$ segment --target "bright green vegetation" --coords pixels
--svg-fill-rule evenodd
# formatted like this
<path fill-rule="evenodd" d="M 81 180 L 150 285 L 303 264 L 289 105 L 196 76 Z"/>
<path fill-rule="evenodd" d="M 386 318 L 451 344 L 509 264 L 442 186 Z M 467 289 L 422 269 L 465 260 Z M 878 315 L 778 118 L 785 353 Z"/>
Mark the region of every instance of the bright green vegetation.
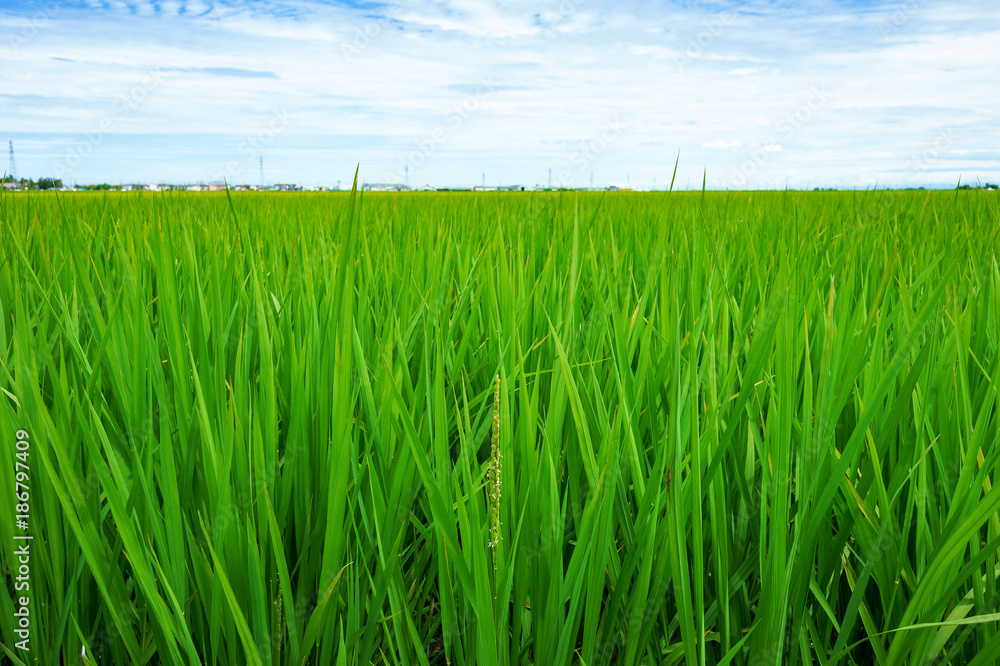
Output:
<path fill-rule="evenodd" d="M 32 658 L 48 663 L 123 663 L 328 664 L 988 664 L 1000 656 L 1000 506 L 997 390 L 1000 365 L 1000 197 L 994 192 L 773 193 L 282 195 L 144 194 L 19 195 L 0 198 L 0 438 L 1 549 L 12 571 L 15 431 L 30 432 Z M 15 661 L 11 581 L 0 609 L 5 657 Z M 500 425 L 493 456 L 495 395 Z"/>

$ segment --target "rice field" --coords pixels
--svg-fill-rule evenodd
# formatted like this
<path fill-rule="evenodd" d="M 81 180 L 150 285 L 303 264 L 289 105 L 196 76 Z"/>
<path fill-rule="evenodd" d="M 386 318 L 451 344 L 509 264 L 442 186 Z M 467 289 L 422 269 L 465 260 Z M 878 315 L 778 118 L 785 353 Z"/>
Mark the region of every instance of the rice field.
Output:
<path fill-rule="evenodd" d="M 629 664 L 1000 664 L 1000 505 L 997 389 L 1000 364 L 1000 195 L 975 190 L 917 192 L 369 193 L 0 194 L 0 497 L 0 539 L 8 594 L 0 595 L 0 636 L 5 664 L 538 664 L 542 666 Z M 30 573 L 20 582 L 19 536 L 30 536 Z M 19 605 L 29 609 L 29 651 L 19 647 Z"/>

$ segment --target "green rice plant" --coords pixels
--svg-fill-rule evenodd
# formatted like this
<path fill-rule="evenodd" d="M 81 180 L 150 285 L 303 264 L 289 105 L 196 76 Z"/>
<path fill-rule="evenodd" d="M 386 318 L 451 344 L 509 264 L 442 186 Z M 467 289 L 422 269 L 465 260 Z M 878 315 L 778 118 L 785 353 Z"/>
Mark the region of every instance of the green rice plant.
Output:
<path fill-rule="evenodd" d="M 0 543 L 9 594 L 0 596 L 0 651 L 10 663 L 176 664 L 989 664 L 1000 659 L 1000 459 L 997 378 L 1000 367 L 1000 199 L 995 192 L 365 193 L 0 193 L 0 493 L 14 514 L 16 431 L 30 432 L 30 528 L 0 520 Z M 32 539 L 30 652 L 17 648 L 15 534 Z"/>

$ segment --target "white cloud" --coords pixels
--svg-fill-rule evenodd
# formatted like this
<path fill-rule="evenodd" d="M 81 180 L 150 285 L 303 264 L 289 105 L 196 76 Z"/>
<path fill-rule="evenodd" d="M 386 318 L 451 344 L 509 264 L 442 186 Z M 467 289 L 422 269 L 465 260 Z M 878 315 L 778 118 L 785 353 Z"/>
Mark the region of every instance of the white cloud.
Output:
<path fill-rule="evenodd" d="M 1000 118 L 1000 8 L 991 0 L 974 0 L 958 10 L 942 0 L 923 0 L 913 11 L 901 13 L 896 2 L 851 10 L 832 2 L 811 3 L 807 11 L 767 3 L 727 12 L 626 0 L 613 6 L 579 0 L 499 1 L 437 0 L 364 7 L 304 0 L 226 3 L 171 0 L 60 6 L 44 26 L 32 28 L 30 10 L 0 9 L 0 88 L 7 128 L 23 172 L 45 175 L 58 156 L 94 126 L 156 66 L 163 81 L 76 170 L 79 180 L 104 180 L 136 168 L 145 180 L 216 170 L 235 158 L 242 138 L 259 130 L 276 109 L 288 108 L 292 121 L 263 155 L 278 180 L 334 182 L 361 161 L 363 174 L 389 173 L 437 127 L 448 127 L 447 138 L 410 173 L 412 181 L 468 185 L 486 179 L 533 184 L 572 162 L 574 151 L 612 118 L 622 118 L 628 128 L 588 164 L 596 183 L 626 181 L 641 186 L 668 179 L 678 149 L 682 152 L 677 184 L 696 183 L 707 166 L 709 185 L 725 186 L 733 170 L 765 151 L 747 186 L 859 185 L 911 181 L 899 175 L 948 127 L 955 140 L 930 166 L 911 176 L 949 183 L 974 170 L 986 181 L 1000 179 Z M 455 108 L 466 102 L 484 76 L 496 81 L 496 90 L 456 121 Z M 809 90 L 825 86 L 831 96 L 815 105 Z"/>
<path fill-rule="evenodd" d="M 729 141 L 720 139 L 701 144 L 703 148 L 730 150 L 738 148 L 742 146 L 742 142 L 740 140 L 736 139 Z"/>

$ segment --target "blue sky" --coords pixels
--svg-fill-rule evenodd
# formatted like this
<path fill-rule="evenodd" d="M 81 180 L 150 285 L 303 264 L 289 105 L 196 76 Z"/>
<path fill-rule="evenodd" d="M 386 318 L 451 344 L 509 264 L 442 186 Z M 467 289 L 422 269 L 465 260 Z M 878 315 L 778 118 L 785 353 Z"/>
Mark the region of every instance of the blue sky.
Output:
<path fill-rule="evenodd" d="M 613 184 L 663 188 L 668 184 L 679 151 L 678 188 L 700 187 L 704 171 L 713 188 L 952 186 L 957 182 L 1000 182 L 1000 4 L 994 0 L 863 2 L 765 0 L 741 3 L 563 0 L 418 0 L 409 3 L 210 0 L 22 2 L 0 2 L 0 140 L 14 142 L 19 176 L 60 176 L 67 182 L 259 182 L 259 159 L 263 157 L 265 181 L 347 186 L 357 163 L 366 182 L 455 185 L 511 184 L 554 184 L 578 186 Z"/>

